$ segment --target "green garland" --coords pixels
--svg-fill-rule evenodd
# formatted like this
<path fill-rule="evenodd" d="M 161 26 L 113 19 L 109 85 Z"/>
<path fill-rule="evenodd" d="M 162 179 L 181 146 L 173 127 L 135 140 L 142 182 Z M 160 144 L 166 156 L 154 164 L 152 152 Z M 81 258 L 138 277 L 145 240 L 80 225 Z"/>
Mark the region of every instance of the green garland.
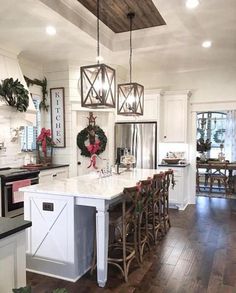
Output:
<path fill-rule="evenodd" d="M 81 151 L 81 155 L 87 157 L 91 157 L 91 153 L 88 150 L 85 144 L 85 143 L 89 138 L 89 131 L 90 133 L 93 129 L 100 143 L 100 147 L 98 151 L 97 150 L 96 155 L 98 155 L 105 151 L 107 142 L 107 138 L 103 130 L 98 126 L 92 126 L 90 125 L 88 126 L 78 133 L 77 138 L 77 145 Z"/>
<path fill-rule="evenodd" d="M 42 81 L 38 79 L 35 79 L 33 80 L 25 76 L 24 77 L 24 78 L 26 82 L 28 87 L 31 85 L 37 85 L 42 87 L 42 99 L 39 105 L 39 109 L 42 110 L 46 110 L 44 111 L 48 112 L 49 105 L 47 103 L 47 80 L 44 76 L 44 79 Z"/>

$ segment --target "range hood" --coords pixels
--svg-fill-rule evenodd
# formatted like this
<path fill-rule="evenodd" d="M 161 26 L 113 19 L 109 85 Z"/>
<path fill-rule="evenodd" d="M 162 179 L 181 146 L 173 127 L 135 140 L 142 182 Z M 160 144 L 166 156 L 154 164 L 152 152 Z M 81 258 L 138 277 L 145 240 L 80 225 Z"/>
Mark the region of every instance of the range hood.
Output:
<path fill-rule="evenodd" d="M 16 55 L 13 54 L 2 49 L 0 49 L 0 80 L 2 80 L 6 78 L 12 77 L 14 80 L 17 79 L 23 84 L 25 88 L 29 91 L 29 90 L 25 81 Z M 24 125 L 35 125 L 36 123 L 36 110 L 32 99 L 30 93 L 29 95 L 29 106 L 27 110 L 27 112 L 23 113 L 20 112 L 15 110 L 14 107 L 9 106 L 4 102 L 0 101 L 0 111 L 1 115 L 6 116 L 12 116 L 14 120 L 17 120 L 19 124 Z"/>

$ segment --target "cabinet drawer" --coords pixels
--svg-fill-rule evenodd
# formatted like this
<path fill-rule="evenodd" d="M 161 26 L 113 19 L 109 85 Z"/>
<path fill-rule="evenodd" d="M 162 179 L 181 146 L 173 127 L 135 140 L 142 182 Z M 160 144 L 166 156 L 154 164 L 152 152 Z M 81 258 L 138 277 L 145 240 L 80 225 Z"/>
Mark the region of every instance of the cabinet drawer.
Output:
<path fill-rule="evenodd" d="M 57 179 L 61 179 L 68 178 L 68 168 L 66 167 L 64 168 L 59 168 L 47 170 L 40 171 L 39 178 L 39 183 L 45 183 L 49 181 L 51 181 Z"/>

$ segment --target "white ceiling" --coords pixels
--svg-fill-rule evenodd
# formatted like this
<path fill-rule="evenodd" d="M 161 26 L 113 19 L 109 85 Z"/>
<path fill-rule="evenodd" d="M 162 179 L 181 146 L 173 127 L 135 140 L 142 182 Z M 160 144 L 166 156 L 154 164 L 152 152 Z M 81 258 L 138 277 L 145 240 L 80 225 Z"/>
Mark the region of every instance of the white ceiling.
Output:
<path fill-rule="evenodd" d="M 143 70 L 144 66 L 150 70 L 182 71 L 221 66 L 227 67 L 236 65 L 236 0 L 201 0 L 200 4 L 196 9 L 191 11 L 185 8 L 185 0 L 153 0 L 167 24 L 166 26 L 140 30 L 133 33 L 134 56 L 133 61 L 135 70 Z M 84 63 L 90 62 L 94 63 L 96 55 L 96 18 L 75 0 L 0 0 L 0 47 L 15 52 L 24 58 L 43 64 L 56 61 L 66 61 Z M 105 62 L 128 67 L 129 33 L 115 34 L 102 24 L 101 29 L 102 54 L 105 58 Z M 54 25 L 57 30 L 56 36 L 51 37 L 45 34 L 46 25 Z M 201 42 L 206 39 L 211 39 L 213 43 L 211 49 L 202 49 Z"/>

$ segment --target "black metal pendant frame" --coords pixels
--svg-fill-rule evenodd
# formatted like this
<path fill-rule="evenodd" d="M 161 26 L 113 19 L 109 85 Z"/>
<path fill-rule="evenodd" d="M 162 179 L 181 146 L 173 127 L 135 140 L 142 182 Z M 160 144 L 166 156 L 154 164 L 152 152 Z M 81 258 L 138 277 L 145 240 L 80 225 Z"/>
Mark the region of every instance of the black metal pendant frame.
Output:
<path fill-rule="evenodd" d="M 137 83 L 126 83 L 124 84 L 119 84 L 118 87 L 118 101 L 117 114 L 121 115 L 132 116 L 136 116 L 143 115 L 144 107 L 144 87 L 141 85 Z"/>
<path fill-rule="evenodd" d="M 96 64 L 94 65 L 84 66 L 80 68 L 81 78 L 81 101 L 82 107 L 95 108 L 116 108 L 115 91 L 116 87 L 115 76 L 115 70 L 112 68 L 104 64 Z"/>

